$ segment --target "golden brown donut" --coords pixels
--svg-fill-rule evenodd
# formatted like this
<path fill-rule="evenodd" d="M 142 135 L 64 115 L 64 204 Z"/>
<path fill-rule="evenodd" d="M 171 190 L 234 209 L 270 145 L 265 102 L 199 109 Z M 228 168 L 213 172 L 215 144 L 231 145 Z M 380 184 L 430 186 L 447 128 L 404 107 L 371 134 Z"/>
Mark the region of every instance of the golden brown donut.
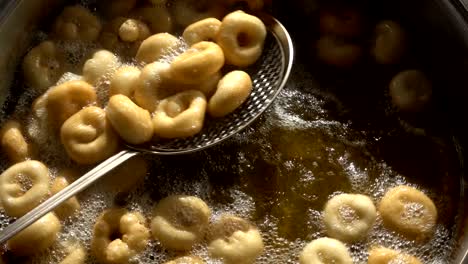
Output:
<path fill-rule="evenodd" d="M 68 155 L 76 162 L 80 164 L 93 164 L 106 159 L 118 151 L 119 143 L 118 136 L 106 117 L 106 113 L 102 108 L 91 106 L 84 108 L 72 116 L 62 125 L 60 135 L 61 141 Z"/>
<path fill-rule="evenodd" d="M 93 235 L 91 243 L 91 251 L 100 263 L 127 263 L 129 259 L 145 249 L 149 241 L 150 234 L 149 230 L 146 226 L 146 220 L 143 215 L 137 212 L 129 212 L 125 209 L 110 209 L 103 212 L 97 219 L 93 229 Z"/>
<path fill-rule="evenodd" d="M 124 95 L 113 95 L 110 99 L 106 108 L 106 116 L 115 130 L 125 142 L 133 144 L 140 144 L 149 141 L 153 135 L 153 126 L 150 113 L 137 105 Z"/>
<path fill-rule="evenodd" d="M 152 113 L 156 110 L 158 103 L 165 98 L 175 93 L 174 89 L 175 87 L 170 79 L 170 64 L 166 63 L 159 62 L 155 62 L 147 65 L 142 69 L 137 85 L 135 88 L 134 98 L 137 104 L 141 107 L 147 110 Z"/>
<path fill-rule="evenodd" d="M 326 237 L 322 237 L 314 240 L 306 245 L 304 249 L 301 252 L 299 258 L 299 263 L 302 264 L 352 264 L 353 262 L 352 258 L 347 247 L 343 243 L 338 240 Z"/>
<path fill-rule="evenodd" d="M 382 218 L 385 225 L 389 228 L 396 231 L 409 239 L 422 239 L 431 235 L 437 222 L 437 210 L 432 200 L 422 192 L 410 186 L 401 185 L 390 189 L 386 192 L 379 205 L 378 210 Z"/>
<path fill-rule="evenodd" d="M 45 108 L 47 111 L 49 120 L 53 122 L 55 126 L 59 127 L 70 117 L 86 106 L 95 103 L 97 99 L 97 96 L 94 87 L 83 81 L 69 81 L 60 85 L 53 87 L 47 91 L 45 99 Z"/>
<path fill-rule="evenodd" d="M 127 19 L 120 25 L 119 29 L 118 34 L 120 38 L 121 39 L 126 42 L 131 42 L 140 41 L 145 39 L 151 35 L 150 29 L 148 27 L 144 22 L 134 19 Z"/>
<path fill-rule="evenodd" d="M 264 250 L 263 240 L 258 229 L 246 220 L 232 215 L 222 215 L 218 220 L 210 226 L 209 234 L 208 236 L 209 240 L 208 251 L 213 257 L 223 259 L 224 263 L 254 263 L 256 258 L 262 254 Z"/>
<path fill-rule="evenodd" d="M 194 90 L 188 90 L 166 98 L 159 103 L 153 115 L 153 126 L 155 135 L 164 138 L 179 138 L 192 136 L 200 132 L 203 126 L 207 103 L 204 95 L 202 92 Z"/>
<path fill-rule="evenodd" d="M 64 55 L 56 46 L 54 42 L 50 41 L 44 41 L 37 46 L 31 49 L 24 58 L 22 66 L 25 78 L 28 84 L 41 93 L 56 83 L 59 78 L 65 71 L 65 60 Z"/>
<path fill-rule="evenodd" d="M 218 83 L 216 91 L 210 99 L 208 103 L 208 112 L 211 116 L 216 117 L 220 117 L 228 115 L 236 109 L 246 101 L 250 94 L 253 86 L 252 81 L 250 77 L 246 72 L 237 70 L 230 72 L 223 77 Z"/>
<path fill-rule="evenodd" d="M 7 248 L 16 255 L 21 256 L 31 255 L 42 251 L 50 247 L 57 239 L 57 235 L 61 229 L 61 225 L 59 220 L 54 213 L 48 213 L 16 235 L 14 237 L 7 241 Z"/>
<path fill-rule="evenodd" d="M 151 36 L 143 41 L 140 46 L 135 57 L 138 62 L 146 64 L 152 63 L 162 59 L 164 55 L 171 53 L 171 51 L 176 50 L 181 44 L 180 40 L 176 37 L 168 33 L 160 33 Z"/>
<path fill-rule="evenodd" d="M 128 98 L 133 99 L 135 90 L 140 76 L 140 71 L 137 67 L 131 66 L 125 66 L 118 69 L 114 74 L 110 82 L 109 91 L 109 96 L 120 94 L 127 96 Z"/>
<path fill-rule="evenodd" d="M 135 19 L 131 19 L 124 17 L 117 17 L 106 24 L 103 29 L 99 38 L 100 44 L 106 49 L 117 52 L 118 54 L 123 55 L 134 57 L 142 41 L 151 35 L 151 33 L 147 25 L 143 22 L 139 20 Z"/>
<path fill-rule="evenodd" d="M 11 162 L 16 163 L 24 161 L 32 158 L 33 154 L 33 149 L 32 145 L 27 142 L 22 132 L 22 128 L 20 123 L 14 120 L 10 120 L 4 123 L 0 131 L 0 140 L 2 152 L 5 153 L 8 158 Z"/>
<path fill-rule="evenodd" d="M 87 255 L 85 250 L 81 244 L 77 243 L 72 243 L 74 244 L 67 245 L 65 250 L 66 250 L 68 254 L 67 255 L 59 264 L 85 264 L 86 259 Z"/>
<path fill-rule="evenodd" d="M 265 39 L 267 34 L 266 27 L 260 19 L 254 16 L 247 14 L 242 11 L 235 11 L 225 16 L 222 21 L 216 40 L 219 45 L 222 49 L 227 63 L 235 66 L 244 67 L 251 65 L 259 59 L 262 53 Z"/>
<path fill-rule="evenodd" d="M 209 219 L 211 215 L 211 210 L 205 202 L 199 198 L 194 196 L 178 195 L 173 195 L 165 198 L 158 202 L 154 209 L 153 218 L 151 224 L 151 228 L 154 238 L 159 240 L 163 246 L 169 249 L 180 250 L 190 250 L 194 244 L 202 240 L 209 223 Z"/>
<path fill-rule="evenodd" d="M 368 264 L 390 264 L 394 263 L 403 264 L 423 264 L 420 260 L 413 256 L 408 254 L 399 252 L 388 248 L 382 247 L 375 247 L 369 251 Z"/>
<path fill-rule="evenodd" d="M 202 41 L 193 45 L 186 51 L 174 59 L 171 64 L 171 76 L 176 80 L 182 83 L 190 84 L 199 83 L 216 73 L 223 67 L 225 61 L 223 51 L 218 45 L 212 42 Z"/>
<path fill-rule="evenodd" d="M 371 199 L 367 196 L 359 194 L 339 194 L 330 199 L 325 205 L 323 213 L 323 219 L 328 235 L 333 238 L 346 242 L 355 242 L 361 240 L 366 237 L 368 233 L 373 226 L 377 215 L 376 209 Z"/>
<path fill-rule="evenodd" d="M 64 9 L 55 22 L 53 26 L 53 30 L 56 37 L 60 39 L 69 40 L 93 41 L 97 39 L 101 30 L 102 26 L 98 18 L 94 15 L 87 9 L 79 5 L 65 7 Z"/>
<path fill-rule="evenodd" d="M 83 80 L 92 85 L 96 87 L 102 82 L 111 79 L 113 74 L 120 66 L 120 62 L 116 55 L 106 50 L 99 50 L 93 54 L 92 58 L 86 61 L 83 67 Z"/>
<path fill-rule="evenodd" d="M 203 41 L 215 41 L 218 34 L 221 23 L 222 22 L 215 18 L 207 18 L 196 22 L 190 25 L 184 30 L 183 34 L 183 38 L 190 46 L 196 43 Z"/>
<path fill-rule="evenodd" d="M 19 217 L 24 215 L 42 202 L 49 192 L 49 180 L 50 182 L 49 170 L 43 163 L 33 160 L 28 160 L 16 164 L 10 167 L 0 175 L 0 202 L 7 215 L 15 217 Z M 27 186 L 29 181 L 32 186 Z"/>
<path fill-rule="evenodd" d="M 199 83 L 189 84 L 183 84 L 173 79 L 171 73 L 171 64 L 160 62 L 155 62 L 147 65 L 142 70 L 136 85 L 134 95 L 135 102 L 141 107 L 153 113 L 156 109 L 158 104 L 164 99 L 177 93 L 189 90 L 198 90 L 205 94 L 208 99 L 215 91 L 218 83 L 222 76 L 220 72 L 214 74 Z"/>

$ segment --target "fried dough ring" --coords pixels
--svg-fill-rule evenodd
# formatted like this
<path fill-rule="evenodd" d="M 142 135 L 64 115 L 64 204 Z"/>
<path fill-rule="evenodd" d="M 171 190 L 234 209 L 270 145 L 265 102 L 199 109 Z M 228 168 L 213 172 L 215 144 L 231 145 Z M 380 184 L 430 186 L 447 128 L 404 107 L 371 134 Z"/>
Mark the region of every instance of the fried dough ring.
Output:
<path fill-rule="evenodd" d="M 42 217 L 31 225 L 26 228 L 7 241 L 7 245 L 8 249 L 12 251 L 15 255 L 22 256 L 34 254 L 42 251 L 48 248 L 56 241 L 57 235 L 61 228 L 60 220 L 51 212 Z"/>
<path fill-rule="evenodd" d="M 196 22 L 188 26 L 184 31 L 182 36 L 189 46 L 203 41 L 214 41 L 218 35 L 219 29 L 221 25 L 221 21 L 215 18 L 207 18 Z"/>
<path fill-rule="evenodd" d="M 204 95 L 202 92 L 194 90 L 188 90 L 169 97 L 161 101 L 154 112 L 153 119 L 153 123 L 154 133 L 158 136 L 165 138 L 176 138 L 193 136 L 201 131 L 203 126 L 207 103 Z"/>
<path fill-rule="evenodd" d="M 222 78 L 218 83 L 216 91 L 210 99 L 208 103 L 208 112 L 211 116 L 216 117 L 220 117 L 225 116 L 229 114 L 234 111 L 247 100 L 252 90 L 253 85 L 250 76 L 246 72 L 237 70 L 230 72 L 224 76 Z"/>
<path fill-rule="evenodd" d="M 41 162 L 33 160 L 29 160 L 16 164 L 10 167 L 0 175 L 0 201 L 5 211 L 9 216 L 18 217 L 22 216 L 38 205 L 47 195 L 49 191 L 49 184 L 50 178 L 48 168 Z M 31 186 L 27 186 L 30 181 Z"/>
<path fill-rule="evenodd" d="M 189 84 L 200 83 L 219 71 L 223 66 L 225 61 L 222 49 L 215 43 L 206 41 L 202 41 L 193 45 L 186 51 L 174 59 L 171 64 L 171 74 L 174 79 L 182 83 Z"/>
<path fill-rule="evenodd" d="M 107 118 L 104 110 L 98 107 L 91 106 L 83 109 L 68 119 L 62 126 L 60 136 L 62 144 L 70 157 L 76 162 L 82 164 L 93 164 L 109 157 L 117 152 L 119 144 L 118 135 L 116 134 Z"/>
<path fill-rule="evenodd" d="M 227 63 L 235 66 L 244 67 L 251 65 L 259 59 L 262 53 L 265 40 L 267 34 L 266 27 L 260 19 L 254 16 L 247 14 L 242 11 L 235 11 L 225 16 L 222 21 L 216 40 L 219 45 L 222 49 Z"/>
<path fill-rule="evenodd" d="M 231 215 L 222 215 L 218 221 L 212 224 L 210 228 L 209 239 L 210 240 L 208 248 L 209 253 L 214 257 L 218 258 L 222 258 L 225 263 L 253 263 L 257 257 L 263 253 L 264 249 L 263 241 L 259 230 L 249 222 L 241 218 Z"/>
<path fill-rule="evenodd" d="M 401 185 L 388 190 L 380 202 L 378 209 L 385 225 L 386 226 L 411 239 L 421 239 L 431 235 L 437 222 L 437 210 L 432 200 L 422 192 L 410 186 Z"/>
<path fill-rule="evenodd" d="M 299 264 L 327 264 L 331 263 L 338 264 L 352 264 L 353 261 L 349 252 L 346 246 L 341 242 L 335 239 L 323 237 L 323 238 L 316 239 L 309 243 L 305 247 L 300 254 L 299 259 Z"/>
<path fill-rule="evenodd" d="M 387 264 L 391 263 L 406 264 L 422 264 L 420 260 L 415 257 L 411 255 L 393 250 L 388 248 L 382 247 L 377 247 L 369 250 L 368 264 Z"/>
<path fill-rule="evenodd" d="M 145 249 L 144 248 L 148 245 L 150 235 L 149 230 L 146 226 L 146 221 L 143 215 L 137 212 L 129 212 L 125 209 L 110 209 L 103 212 L 97 219 L 93 229 L 93 236 L 91 244 L 91 250 L 100 262 L 105 263 L 127 263 L 130 257 L 134 256 Z M 112 237 L 116 234 L 119 234 L 118 238 Z"/>
<path fill-rule="evenodd" d="M 55 22 L 53 28 L 55 34 L 58 38 L 66 40 L 78 40 L 87 41 L 91 42 L 97 39 L 101 30 L 102 26 L 98 18 L 94 15 L 87 9 L 79 5 L 65 7 L 64 9 Z"/>
<path fill-rule="evenodd" d="M 154 214 L 151 224 L 151 228 L 153 236 L 160 241 L 163 246 L 170 249 L 179 250 L 190 250 L 192 246 L 202 239 L 208 226 L 211 214 L 211 210 L 205 202 L 198 197 L 181 195 L 172 195 L 161 200 L 154 209 Z"/>
<path fill-rule="evenodd" d="M 368 196 L 357 194 L 340 194 L 332 198 L 326 203 L 323 214 L 325 224 L 328 236 L 347 242 L 354 242 L 362 239 L 366 236 L 373 225 L 377 216 L 376 209 L 372 201 Z"/>

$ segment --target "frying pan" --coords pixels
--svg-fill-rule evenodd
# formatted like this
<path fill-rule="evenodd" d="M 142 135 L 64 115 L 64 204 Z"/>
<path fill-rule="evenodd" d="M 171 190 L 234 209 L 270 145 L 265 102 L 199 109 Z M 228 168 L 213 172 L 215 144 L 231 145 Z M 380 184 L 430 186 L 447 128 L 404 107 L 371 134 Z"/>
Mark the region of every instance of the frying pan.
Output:
<path fill-rule="evenodd" d="M 369 138 L 374 139 L 367 149 L 373 156 L 383 160 L 393 168 L 403 174 L 416 175 L 416 180 L 431 186 L 436 186 L 449 182 L 450 211 L 450 222 L 452 226 L 453 248 L 448 255 L 445 263 L 467 263 L 468 243 L 466 199 L 465 150 L 468 146 L 467 107 L 468 92 L 465 88 L 468 69 L 468 14 L 466 1 L 445 0 L 383 1 L 353 1 L 367 14 L 370 24 L 382 18 L 396 19 L 408 30 L 412 40 L 411 53 L 402 66 L 390 67 L 375 72 L 372 63 L 368 57 L 350 71 L 331 68 L 323 65 L 315 59 L 312 46 L 318 35 L 317 30 L 311 26 L 315 24 L 320 1 L 277 1 L 273 3 L 273 15 L 283 22 L 292 36 L 296 46 L 298 60 L 284 94 L 280 95 L 280 100 L 266 116 L 240 136 L 210 151 L 203 152 L 200 156 L 190 156 L 194 164 L 209 156 L 216 163 L 222 163 L 226 161 L 216 156 L 235 157 L 229 150 L 238 148 L 233 146 L 268 126 L 268 118 L 277 114 L 275 109 L 281 108 L 281 100 L 286 101 L 289 96 L 304 104 L 314 104 L 311 98 L 319 98 L 330 120 L 343 123 Z M 6 4 L 1 17 L 0 36 L 0 71 L 4 77 L 4 82 L 0 83 L 0 98 L 5 110 L 14 108 L 15 103 L 12 95 L 19 93 L 12 85 L 19 60 L 34 40 L 29 33 L 40 24 L 48 24 L 47 17 L 54 17 L 64 2 L 47 0 L 43 1 L 12 1 Z M 389 80 L 395 73 L 408 67 L 419 68 L 426 72 L 434 84 L 434 101 L 429 111 L 417 116 L 406 116 L 393 109 L 385 92 Z M 451 168 L 447 175 L 438 175 L 438 167 L 445 165 Z M 314 96 L 305 98 L 293 96 L 294 89 Z M 302 117 L 311 117 L 322 113 L 310 110 L 303 113 Z M 232 180 L 212 179 L 216 184 L 223 185 Z M 168 164 L 176 164 L 186 159 L 168 159 Z M 371 45 L 370 40 L 362 38 L 363 45 Z M 414 128 L 423 128 L 424 135 L 419 134 Z M 270 150 L 260 148 L 262 152 Z"/>

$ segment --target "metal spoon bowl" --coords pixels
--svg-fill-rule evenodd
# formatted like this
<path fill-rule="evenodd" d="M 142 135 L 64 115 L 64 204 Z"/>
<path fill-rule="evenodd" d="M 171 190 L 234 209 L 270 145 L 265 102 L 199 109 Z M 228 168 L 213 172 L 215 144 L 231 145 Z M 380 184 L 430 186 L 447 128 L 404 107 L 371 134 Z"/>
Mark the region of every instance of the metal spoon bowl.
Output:
<path fill-rule="evenodd" d="M 207 120 L 201 133 L 189 138 L 162 141 L 141 146 L 128 145 L 126 150 L 121 151 L 104 161 L 64 189 L 57 193 L 1 231 L 0 236 L 0 244 L 5 242 L 71 197 L 85 189 L 104 175 L 130 158 L 143 153 L 149 153 L 159 155 L 176 155 L 196 152 L 215 145 L 229 138 L 242 130 L 258 118 L 268 107 L 272 103 L 286 83 L 292 67 L 294 50 L 291 38 L 285 28 L 274 18 L 268 15 L 261 15 L 260 17 L 267 27 L 268 32 L 262 56 L 255 65 L 247 70 L 250 74 L 253 81 L 252 93 L 244 104 L 233 113 L 221 119 Z"/>

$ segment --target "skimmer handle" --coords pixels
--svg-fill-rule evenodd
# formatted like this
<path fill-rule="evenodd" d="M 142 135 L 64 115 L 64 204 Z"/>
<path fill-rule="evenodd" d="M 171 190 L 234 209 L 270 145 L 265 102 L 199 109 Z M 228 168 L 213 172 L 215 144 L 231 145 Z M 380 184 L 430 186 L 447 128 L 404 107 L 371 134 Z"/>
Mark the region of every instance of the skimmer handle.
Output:
<path fill-rule="evenodd" d="M 130 158 L 139 154 L 140 152 L 129 150 L 124 150 L 109 158 L 97 166 L 62 190 L 49 198 L 28 213 L 21 217 L 1 231 L 0 236 L 0 244 L 2 244 L 46 214 L 54 209 L 62 203 L 83 190 L 107 173 Z"/>

